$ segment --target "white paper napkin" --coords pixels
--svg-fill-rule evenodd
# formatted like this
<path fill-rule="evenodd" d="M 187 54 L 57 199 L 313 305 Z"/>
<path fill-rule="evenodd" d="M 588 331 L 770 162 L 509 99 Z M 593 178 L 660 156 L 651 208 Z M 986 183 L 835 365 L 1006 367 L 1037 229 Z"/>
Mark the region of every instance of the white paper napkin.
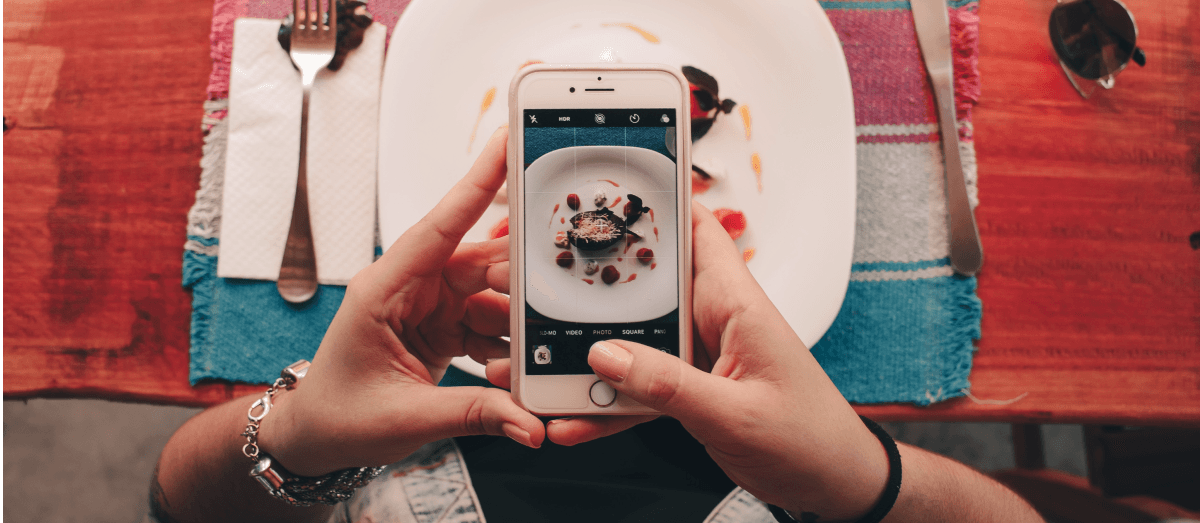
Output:
<path fill-rule="evenodd" d="M 229 124 L 218 270 L 219 277 L 277 280 L 289 227 L 297 179 L 302 93 L 300 75 L 277 41 L 278 20 L 240 19 L 235 22 L 229 101 Z M 346 285 L 354 274 L 374 261 L 378 112 L 386 27 L 376 22 L 367 29 L 360 47 L 349 53 L 339 72 L 321 71 L 316 78 L 309 106 L 307 165 L 308 197 L 319 283 Z"/>

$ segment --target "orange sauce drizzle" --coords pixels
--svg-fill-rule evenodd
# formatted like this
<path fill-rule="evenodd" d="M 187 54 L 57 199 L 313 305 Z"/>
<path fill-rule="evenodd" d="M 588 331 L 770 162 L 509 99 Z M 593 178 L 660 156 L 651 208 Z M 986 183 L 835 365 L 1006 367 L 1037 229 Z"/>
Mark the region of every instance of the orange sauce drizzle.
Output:
<path fill-rule="evenodd" d="M 496 93 L 496 87 L 491 87 L 485 94 L 481 104 L 480 112 L 476 122 L 470 135 L 467 152 L 470 153 L 476 136 L 479 125 L 484 115 L 494 101 Z"/>
<path fill-rule="evenodd" d="M 594 280 L 585 278 L 581 280 L 587 283 L 587 284 L 592 285 L 594 284 Z"/>
<path fill-rule="evenodd" d="M 763 190 L 762 173 L 762 162 L 758 153 L 753 153 L 751 157 L 751 165 L 756 177 L 757 185 L 757 189 L 760 194 Z"/>
<path fill-rule="evenodd" d="M 565 217 L 560 217 L 560 224 L 565 224 Z"/>
<path fill-rule="evenodd" d="M 740 107 L 739 111 L 743 121 L 746 138 L 748 141 L 751 137 L 751 119 L 750 110 L 748 106 L 743 103 Z"/>
<path fill-rule="evenodd" d="M 628 283 L 634 281 L 638 275 L 635 273 L 629 276 L 627 280 L 616 282 L 619 283 Z"/>
<path fill-rule="evenodd" d="M 652 222 L 656 221 L 655 220 L 654 212 L 653 208 L 649 208 L 649 213 L 651 217 Z"/>
<path fill-rule="evenodd" d="M 543 61 L 534 59 L 530 59 L 532 60 L 528 60 L 522 64 L 518 67 L 518 71 L 526 67 L 531 65 L 544 63 Z"/>
<path fill-rule="evenodd" d="M 651 263 L 651 270 L 655 269 L 657 265 L 656 263 Z"/>
<path fill-rule="evenodd" d="M 621 202 L 622 198 L 623 197 L 618 196 L 609 207 L 610 209 L 614 208 Z"/>
<path fill-rule="evenodd" d="M 654 235 L 655 233 L 656 242 L 659 241 L 659 231 L 657 227 L 654 227 L 653 229 Z"/>
<path fill-rule="evenodd" d="M 553 218 L 556 214 L 560 207 L 560 206 L 561 205 L 556 203 L 553 210 L 552 215 L 550 218 L 550 223 L 549 221 L 548 227 L 551 227 L 553 222 Z"/>
<path fill-rule="evenodd" d="M 620 187 L 620 185 L 614 181 L 607 179 L 600 179 L 602 180 L 597 180 L 599 181 L 606 182 L 611 184 L 615 187 Z"/>
<path fill-rule="evenodd" d="M 604 27 L 622 27 L 633 31 L 637 33 L 650 43 L 660 43 L 661 40 L 655 35 L 631 23 L 607 23 L 605 24 L 600 24 Z"/>
<path fill-rule="evenodd" d="M 743 254 L 744 262 L 749 262 L 754 256 L 756 252 L 756 248 L 749 248 L 744 250 Z"/>

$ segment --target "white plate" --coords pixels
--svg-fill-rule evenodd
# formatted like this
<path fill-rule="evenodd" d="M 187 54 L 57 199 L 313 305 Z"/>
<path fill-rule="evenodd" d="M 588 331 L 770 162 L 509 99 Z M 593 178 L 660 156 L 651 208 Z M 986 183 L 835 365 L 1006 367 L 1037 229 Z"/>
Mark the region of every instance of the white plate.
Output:
<path fill-rule="evenodd" d="M 812 346 L 832 324 L 844 298 L 852 257 L 855 221 L 855 123 L 849 74 L 838 38 L 820 6 L 813 0 L 736 1 L 732 0 L 661 0 L 657 2 L 552 0 L 414 0 L 400 19 L 390 43 L 382 84 L 378 186 L 381 239 L 386 247 L 427 213 L 466 171 L 492 131 L 507 121 L 507 87 L 519 67 L 532 59 L 549 63 L 648 62 L 696 66 L 717 78 L 721 95 L 749 108 L 752 126 L 747 134 L 738 110 L 719 117 L 709 134 L 693 144 L 693 163 L 724 173 L 724 180 L 695 199 L 710 208 L 727 207 L 745 212 L 750 228 L 737 242 L 741 249 L 756 249 L 749 268 L 805 343 Z M 508 214 L 505 205 L 492 205 L 466 240 L 482 240 L 493 225 Z M 753 153 L 761 159 L 763 191 L 759 191 L 751 163 Z M 454 364 L 482 377 L 482 366 L 462 357 Z"/>
<path fill-rule="evenodd" d="M 675 207 L 676 164 L 664 155 L 644 148 L 612 146 L 579 146 L 555 150 L 540 157 L 526 169 L 526 249 L 529 274 L 526 284 L 526 301 L 538 312 L 554 320 L 584 323 L 622 323 L 646 321 L 662 317 L 678 308 L 678 276 L 675 272 L 676 221 L 674 213 L 662 211 Z M 607 196 L 605 204 L 620 217 L 630 194 L 637 195 L 647 207 L 659 210 L 653 218 L 648 213 L 633 224 L 632 229 L 641 233 L 642 240 L 632 244 L 623 241 L 594 253 L 570 247 L 576 262 L 568 269 L 557 266 L 556 257 L 565 251 L 554 244 L 556 233 L 571 228 L 570 218 L 575 214 L 566 204 L 568 194 L 575 193 L 581 198 L 580 211 L 596 210 L 594 203 L 596 191 L 604 191 Z M 601 268 L 612 264 L 621 274 L 619 282 L 604 284 L 599 274 L 585 275 L 584 265 L 587 260 L 597 261 Z M 653 269 L 635 258 L 640 248 L 650 248 L 655 256 Z"/>

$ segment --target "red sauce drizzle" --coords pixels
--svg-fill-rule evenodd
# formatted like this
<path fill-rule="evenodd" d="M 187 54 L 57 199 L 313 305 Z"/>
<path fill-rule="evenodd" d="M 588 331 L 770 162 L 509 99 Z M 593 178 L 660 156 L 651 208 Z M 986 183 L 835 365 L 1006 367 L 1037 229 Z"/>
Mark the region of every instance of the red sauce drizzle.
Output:
<path fill-rule="evenodd" d="M 602 179 L 598 181 L 606 182 L 611 184 L 615 187 L 619 187 L 621 186 L 617 183 L 611 180 L 607 179 Z"/>
<path fill-rule="evenodd" d="M 623 258 L 619 257 L 617 259 L 618 262 L 623 261 Z"/>
<path fill-rule="evenodd" d="M 561 205 L 556 203 L 553 210 L 549 226 L 552 226 L 553 217 L 555 216 Z"/>
<path fill-rule="evenodd" d="M 618 252 L 619 248 L 614 248 L 611 250 L 607 252 L 612 253 Z"/>
<path fill-rule="evenodd" d="M 623 197 L 618 196 L 609 207 L 610 209 L 614 208 L 621 202 L 622 198 Z"/>
<path fill-rule="evenodd" d="M 660 240 L 659 239 L 659 231 L 657 227 L 654 227 L 653 231 L 655 235 L 656 241 Z"/>
<path fill-rule="evenodd" d="M 581 280 L 587 283 L 587 284 L 592 285 L 594 284 L 594 280 L 585 278 Z"/>
<path fill-rule="evenodd" d="M 560 224 L 565 224 L 565 217 L 560 217 Z"/>
<path fill-rule="evenodd" d="M 635 273 L 629 276 L 627 280 L 617 282 L 620 283 L 626 283 L 634 281 L 638 275 Z"/>
<path fill-rule="evenodd" d="M 651 266 L 651 270 L 655 269 L 657 265 L 656 263 L 652 263 Z"/>

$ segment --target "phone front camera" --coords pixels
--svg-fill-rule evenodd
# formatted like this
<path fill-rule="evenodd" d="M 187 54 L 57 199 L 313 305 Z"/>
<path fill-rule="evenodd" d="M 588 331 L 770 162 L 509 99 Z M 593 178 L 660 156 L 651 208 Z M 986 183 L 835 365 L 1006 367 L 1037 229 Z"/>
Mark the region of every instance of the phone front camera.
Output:
<path fill-rule="evenodd" d="M 601 81 L 602 79 L 601 77 L 597 77 L 597 81 Z"/>
<path fill-rule="evenodd" d="M 575 92 L 575 88 L 574 87 L 570 87 L 569 90 L 569 92 L 573 93 Z"/>

